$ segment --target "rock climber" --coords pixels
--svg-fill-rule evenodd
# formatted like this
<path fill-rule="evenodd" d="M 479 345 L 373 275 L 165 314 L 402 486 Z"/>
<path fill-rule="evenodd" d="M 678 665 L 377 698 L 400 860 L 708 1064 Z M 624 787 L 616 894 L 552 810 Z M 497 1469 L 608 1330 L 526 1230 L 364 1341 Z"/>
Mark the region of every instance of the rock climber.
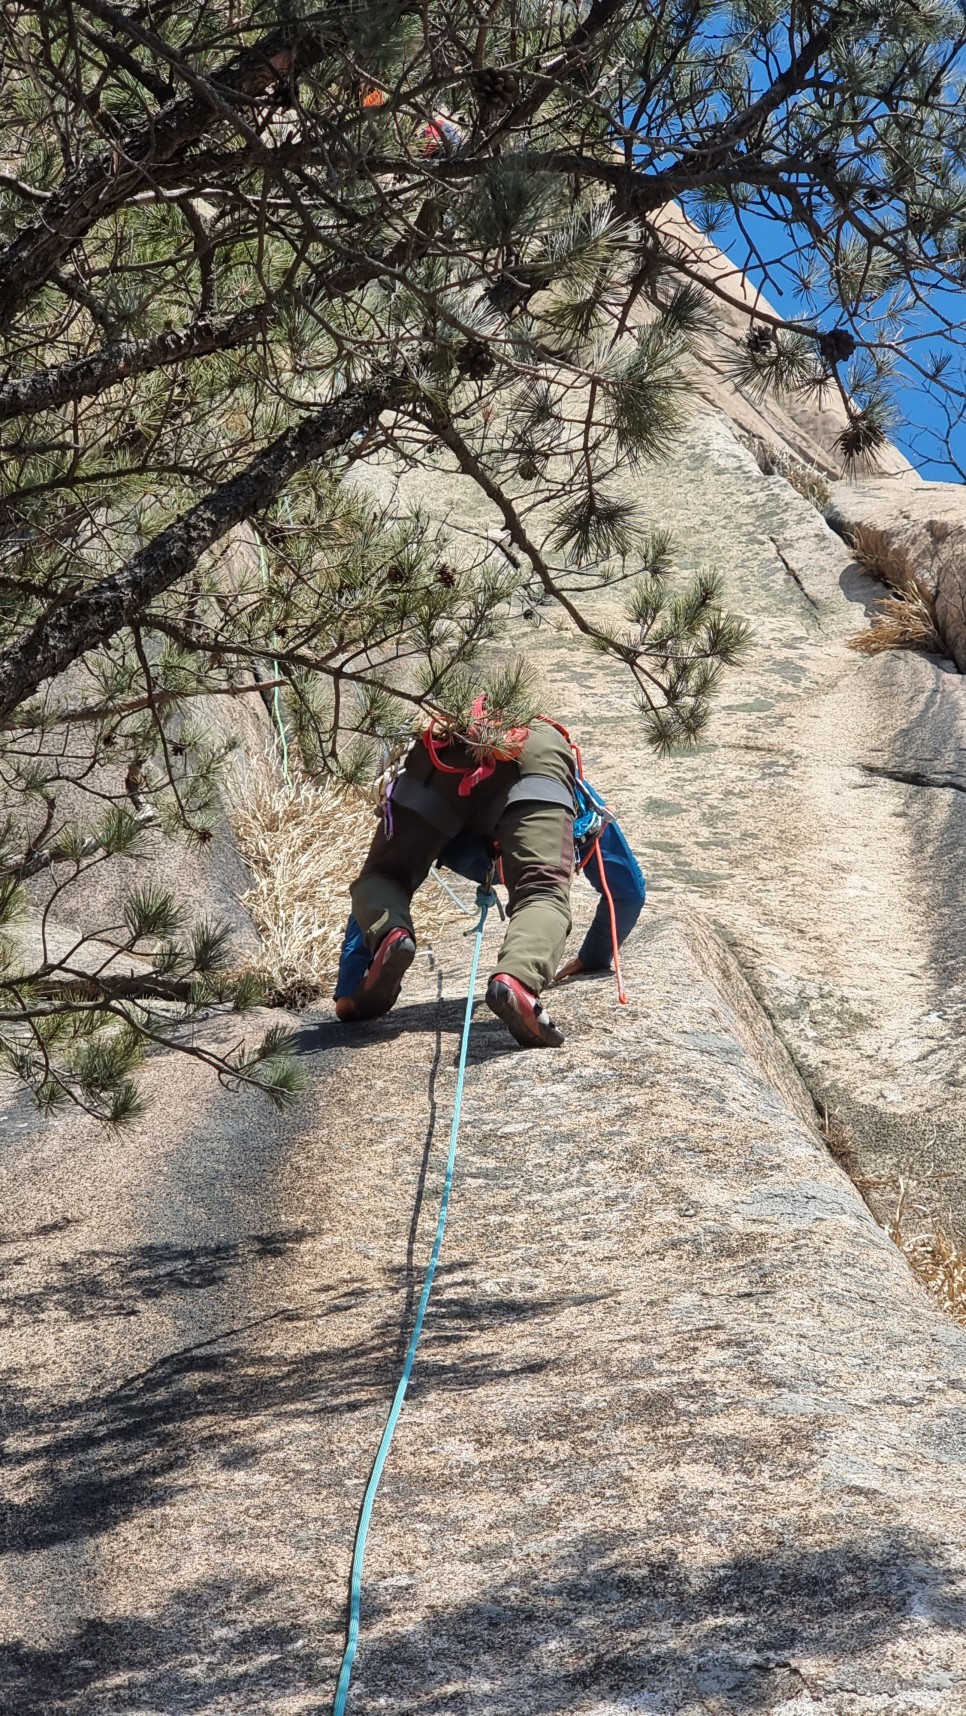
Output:
<path fill-rule="evenodd" d="M 525 1047 L 559 1047 L 565 1040 L 539 997 L 556 975 L 558 981 L 610 967 L 613 935 L 604 879 L 613 903 L 617 947 L 635 924 L 645 899 L 645 880 L 621 831 L 593 790 L 578 778 L 569 737 L 551 721 L 536 717 L 528 728 L 503 729 L 479 697 L 465 733 L 441 731 L 432 723 L 388 780 L 382 818 L 360 874 L 351 887 L 352 914 L 347 928 L 336 989 L 336 1014 L 344 1022 L 370 1020 L 392 1008 L 417 950 L 409 904 L 436 860 L 479 883 L 488 876 L 496 848 L 509 898 L 506 932 L 486 993 L 486 1003 Z M 569 897 L 575 861 L 575 815 L 577 811 L 578 857 L 590 882 L 603 897 L 578 954 L 559 965 L 571 924 Z"/>

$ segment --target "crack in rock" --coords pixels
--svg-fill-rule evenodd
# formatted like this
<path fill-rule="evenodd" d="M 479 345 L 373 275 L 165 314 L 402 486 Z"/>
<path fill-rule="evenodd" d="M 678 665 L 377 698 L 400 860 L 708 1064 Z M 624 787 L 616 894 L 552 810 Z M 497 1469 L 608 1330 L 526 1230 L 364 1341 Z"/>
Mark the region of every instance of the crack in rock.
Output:
<path fill-rule="evenodd" d="M 931 777 L 916 770 L 903 770 L 865 763 L 858 763 L 858 769 L 867 774 L 893 780 L 901 784 L 930 788 L 951 790 L 966 793 L 966 783 L 947 777 Z"/>
<path fill-rule="evenodd" d="M 819 604 L 806 587 L 800 574 L 787 558 L 780 547 L 776 537 L 770 536 L 770 540 L 783 567 L 792 579 L 808 604 L 819 618 L 820 629 L 824 629 L 821 624 L 820 616 L 821 612 Z"/>

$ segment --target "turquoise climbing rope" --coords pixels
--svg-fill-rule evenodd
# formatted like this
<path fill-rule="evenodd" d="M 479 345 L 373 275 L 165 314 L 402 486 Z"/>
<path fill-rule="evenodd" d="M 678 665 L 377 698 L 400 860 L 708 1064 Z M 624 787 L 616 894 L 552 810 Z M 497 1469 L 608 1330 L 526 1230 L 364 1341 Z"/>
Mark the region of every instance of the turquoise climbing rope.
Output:
<path fill-rule="evenodd" d="M 491 887 L 480 886 L 476 892 L 480 915 L 475 927 L 465 933 L 476 935 L 472 959 L 462 1031 L 453 1114 L 444 1182 L 434 1241 L 403 1367 L 373 1464 L 361 1508 L 355 1536 L 351 1571 L 348 1633 L 333 1704 L 333 1716 L 344 1716 L 353 1666 L 359 1642 L 362 1579 L 365 1549 L 375 1499 L 410 1380 L 443 1240 L 453 1181 L 475 989 L 486 917 L 491 907 L 500 904 Z"/>
<path fill-rule="evenodd" d="M 438 865 L 434 863 L 430 869 L 430 875 L 442 891 L 446 893 L 464 915 L 472 915 L 472 907 L 467 906 L 446 881 L 439 870 Z"/>

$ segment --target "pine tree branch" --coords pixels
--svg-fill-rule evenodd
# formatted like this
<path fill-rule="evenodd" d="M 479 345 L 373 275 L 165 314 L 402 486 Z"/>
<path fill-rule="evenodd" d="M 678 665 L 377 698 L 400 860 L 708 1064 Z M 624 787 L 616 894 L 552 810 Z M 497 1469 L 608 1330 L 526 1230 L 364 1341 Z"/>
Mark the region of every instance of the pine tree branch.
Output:
<path fill-rule="evenodd" d="M 788 174 L 809 172 L 808 163 L 797 157 L 763 161 L 739 156 L 733 165 L 685 166 L 680 162 L 652 174 L 624 162 L 615 152 L 601 157 L 570 148 L 541 151 L 519 151 L 513 161 L 520 172 L 558 175 L 583 182 L 593 181 L 607 186 L 617 193 L 625 207 L 632 213 L 653 213 L 686 192 L 711 188 L 725 190 L 747 184 L 781 191 Z M 446 183 L 485 177 L 494 170 L 491 157 L 442 156 L 417 164 L 425 179 Z M 380 155 L 368 158 L 366 165 L 373 174 L 410 176 L 415 164 L 407 157 Z"/>
<path fill-rule="evenodd" d="M 48 200 L 49 193 L 28 184 L 9 172 L 0 171 L 0 186 L 12 190 L 17 194 L 32 201 L 44 203 Z"/>
<path fill-rule="evenodd" d="M 533 80 L 522 99 L 514 103 L 487 137 L 487 147 L 492 149 L 513 133 L 525 122 L 533 118 L 542 106 L 559 91 L 562 82 L 568 74 L 579 66 L 596 37 L 619 18 L 620 13 L 628 7 L 628 0 L 593 0 L 587 15 L 571 34 L 556 57 L 552 60 L 542 75 Z"/>
<path fill-rule="evenodd" d="M 665 688 L 660 677 L 645 667 L 638 649 L 622 647 L 612 636 L 596 627 L 580 611 L 556 579 L 552 569 L 525 528 L 511 500 L 485 468 L 450 420 L 437 412 L 430 412 L 433 430 L 454 455 L 462 471 L 471 478 L 499 510 L 508 533 L 516 548 L 526 555 L 545 591 L 561 606 L 577 629 L 607 652 L 629 666 L 651 708 L 657 708 L 650 686 L 663 698 Z"/>
<path fill-rule="evenodd" d="M 239 475 L 223 483 L 166 528 L 112 576 L 67 601 L 37 623 L 20 642 L 0 655 L 0 722 L 35 692 L 44 681 L 64 671 L 71 663 L 141 617 L 147 604 L 192 570 L 203 554 L 237 525 L 269 504 L 297 471 L 339 447 L 389 408 L 402 403 L 412 388 L 410 382 L 396 370 L 379 373 L 370 383 L 344 395 L 289 429 L 259 453 Z"/>
<path fill-rule="evenodd" d="M 64 726 L 100 724 L 115 722 L 153 708 L 161 710 L 179 706 L 197 697 L 211 698 L 216 697 L 236 698 L 267 693 L 288 683 L 285 678 L 273 678 L 268 680 L 262 679 L 251 684 L 219 686 L 201 685 L 191 690 L 156 689 L 153 699 L 146 694 L 123 702 L 104 702 L 88 705 L 79 704 L 45 713 L 45 729 L 51 731 Z M 153 618 L 146 616 L 143 622 L 145 629 L 158 629 Z M 266 647 L 262 654 L 266 659 L 276 656 L 274 648 Z M 34 723 L 25 721 L 22 725 L 24 732 L 35 731 Z M 208 654 L 217 641 L 213 636 L 204 647 Z M 18 731 L 20 724 L 13 720 L 8 724 L 11 731 Z M 179 638 L 188 635 L 179 632 Z"/>
<path fill-rule="evenodd" d="M 232 96 L 252 96 L 265 92 L 286 72 L 297 49 L 301 64 L 315 63 L 341 30 L 337 13 L 311 30 L 281 26 L 235 57 L 206 81 L 218 94 L 211 100 L 204 90 L 168 104 L 129 129 L 103 153 L 87 161 L 64 180 L 59 190 L 48 198 L 41 216 L 0 252 L 0 327 L 7 327 L 25 303 L 94 224 L 120 209 L 144 183 L 154 163 L 166 163 L 203 135 L 221 116 L 221 110 Z"/>
<path fill-rule="evenodd" d="M 118 44 L 100 32 L 82 25 L 81 33 L 98 47 L 112 66 L 119 67 L 149 92 L 159 104 L 165 105 L 172 97 L 173 90 L 170 84 L 155 75 Z"/>
<path fill-rule="evenodd" d="M 681 166 L 712 161 L 722 162 L 760 125 L 794 95 L 804 88 L 816 66 L 831 44 L 843 15 L 839 12 L 832 12 L 824 25 L 810 36 L 787 67 L 753 103 L 727 121 L 712 127 L 693 152 L 682 158 Z"/>
<path fill-rule="evenodd" d="M 197 997 L 197 984 L 190 980 L 165 978 L 144 974 L 92 974 L 61 967 L 56 974 L 32 976 L 27 980 L 19 979 L 20 984 L 28 982 L 31 994 L 47 1004 L 37 1007 L 28 1006 L 26 1010 L 40 1016 L 50 1015 L 49 1002 L 82 1000 L 97 1003 L 109 1000 L 155 1000 L 187 1004 Z M 5 1019 L 18 1019 L 21 1014 L 6 1014 Z"/>
<path fill-rule="evenodd" d="M 190 630 L 168 616 L 146 611 L 141 620 L 144 630 L 157 632 L 186 651 L 208 657 L 216 651 L 227 660 L 243 662 L 254 670 L 265 660 L 297 671 L 323 674 L 337 684 L 344 683 L 372 689 L 419 709 L 428 701 L 424 695 L 375 678 L 376 669 L 361 671 L 353 670 L 337 658 L 342 652 L 337 649 L 322 657 L 302 650 L 285 649 L 276 639 L 261 646 L 248 644 L 238 639 L 225 639 L 221 634 L 197 628 Z M 268 691 L 275 685 L 287 682 L 262 679 L 252 686 L 251 690 Z M 354 656 L 362 653 L 363 645 L 353 649 Z M 205 695 L 229 694 L 206 692 Z"/>
<path fill-rule="evenodd" d="M 235 348 L 263 335 L 280 308 L 280 302 L 263 301 L 222 320 L 202 315 L 183 330 L 171 330 L 139 340 L 113 341 L 92 354 L 46 370 L 38 370 L 0 386 L 0 422 L 100 393 L 117 383 L 165 367 Z M 385 270 L 397 269 L 429 252 L 435 229 L 435 204 L 428 198 L 417 213 L 411 229 L 380 259 L 362 259 L 349 264 L 304 290 L 299 299 L 305 308 L 339 298 L 369 284 Z"/>
<path fill-rule="evenodd" d="M 110 342 L 92 354 L 45 370 L 38 370 L 0 386 L 0 421 L 34 412 L 48 410 L 67 402 L 97 394 L 121 381 L 177 363 L 233 348 L 263 333 L 269 320 L 270 305 L 261 303 L 221 320 L 203 316 L 182 330 L 171 330 L 145 339 Z"/>
<path fill-rule="evenodd" d="M 431 411 L 430 418 L 434 432 L 453 454 L 464 474 L 469 476 L 500 512 L 506 529 L 516 548 L 527 557 L 545 591 L 561 606 L 578 630 L 588 637 L 603 641 L 605 636 L 586 619 L 558 583 L 540 550 L 527 531 L 510 499 L 485 468 L 451 421 L 440 412 Z"/>

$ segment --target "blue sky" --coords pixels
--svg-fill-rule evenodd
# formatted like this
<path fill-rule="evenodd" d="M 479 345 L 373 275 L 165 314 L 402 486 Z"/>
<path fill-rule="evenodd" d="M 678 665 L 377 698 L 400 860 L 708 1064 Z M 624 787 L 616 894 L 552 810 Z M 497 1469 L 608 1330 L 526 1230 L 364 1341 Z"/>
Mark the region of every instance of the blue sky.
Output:
<path fill-rule="evenodd" d="M 903 382 L 901 362 L 895 388 L 897 416 L 890 428 L 890 439 L 901 449 L 926 479 L 957 482 L 964 480 L 936 442 L 946 437 L 947 418 L 938 400 L 930 394 L 921 377 L 908 368 Z M 784 225 L 746 212 L 742 216 L 746 237 L 733 221 L 714 232 L 714 241 L 736 264 L 745 266 L 749 237 L 765 259 L 775 259 L 789 240 Z M 776 310 L 791 317 L 804 317 L 824 328 L 834 325 L 834 316 L 817 313 L 814 305 L 804 304 L 791 271 L 778 260 L 767 260 L 767 267 L 746 266 L 748 277 L 761 287 Z M 924 336 L 911 345 L 921 363 L 936 350 L 952 351 L 953 359 L 948 374 L 954 385 L 964 386 L 963 362 L 959 342 L 950 339 L 938 316 L 929 314 L 928 307 L 919 311 L 913 332 Z M 950 441 L 959 465 L 966 471 L 966 407 L 950 397 L 949 406 L 955 420 Z M 943 313 L 948 320 L 956 322 L 966 331 L 966 292 L 952 288 L 943 294 Z"/>

